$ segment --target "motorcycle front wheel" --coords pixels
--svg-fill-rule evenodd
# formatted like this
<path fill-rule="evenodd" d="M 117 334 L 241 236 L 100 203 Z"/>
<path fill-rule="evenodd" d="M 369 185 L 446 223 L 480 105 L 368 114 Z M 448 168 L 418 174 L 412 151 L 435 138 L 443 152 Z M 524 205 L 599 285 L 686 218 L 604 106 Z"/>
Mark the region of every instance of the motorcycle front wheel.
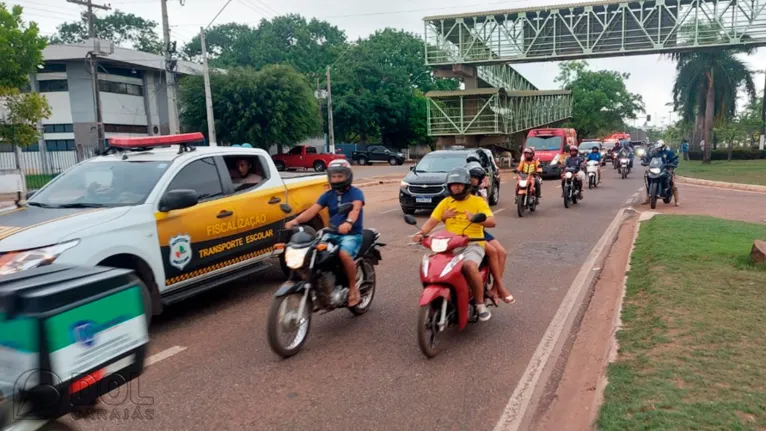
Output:
<path fill-rule="evenodd" d="M 570 188 L 570 186 L 569 185 L 565 185 L 563 193 L 564 195 L 564 204 L 565 208 L 569 208 Z"/>
<path fill-rule="evenodd" d="M 622 169 L 621 175 L 622 173 L 622 179 L 626 179 L 627 177 L 627 169 Z"/>
<path fill-rule="evenodd" d="M 518 196 L 517 197 L 517 213 L 519 217 L 523 217 L 524 207 L 525 206 L 524 201 L 524 196 L 520 195 Z"/>
<path fill-rule="evenodd" d="M 594 187 L 595 183 L 595 176 L 589 176 L 589 189 L 592 189 Z"/>
<path fill-rule="evenodd" d="M 284 358 L 290 357 L 298 353 L 306 342 L 310 328 L 313 306 L 312 301 L 308 297 L 302 314 L 298 316 L 300 304 L 303 299 L 303 293 L 294 293 L 285 296 L 273 299 L 268 313 L 267 330 L 269 345 L 273 351 Z M 284 332 L 295 333 L 285 339 L 282 336 Z"/>
<path fill-rule="evenodd" d="M 658 189 L 657 191 L 658 185 L 655 181 L 650 186 L 649 191 L 650 201 L 650 205 L 652 209 L 656 208 L 657 201 L 658 195 L 657 197 Z"/>
<path fill-rule="evenodd" d="M 441 350 L 437 343 L 437 338 L 439 334 L 438 324 L 440 317 L 441 305 L 444 298 L 432 301 L 430 304 L 421 306 L 418 313 L 417 328 L 417 333 L 418 343 L 421 350 L 426 357 L 431 358 L 435 357 Z"/>

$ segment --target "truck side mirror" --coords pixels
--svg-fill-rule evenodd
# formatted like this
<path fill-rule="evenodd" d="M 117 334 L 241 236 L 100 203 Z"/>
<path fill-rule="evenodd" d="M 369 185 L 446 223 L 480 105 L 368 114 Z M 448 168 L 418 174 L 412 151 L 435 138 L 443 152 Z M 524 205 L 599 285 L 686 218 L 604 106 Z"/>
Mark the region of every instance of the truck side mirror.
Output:
<path fill-rule="evenodd" d="M 176 189 L 166 192 L 165 194 L 161 199 L 159 205 L 159 211 L 164 212 L 191 207 L 197 204 L 199 200 L 199 197 L 196 191 L 189 189 Z"/>

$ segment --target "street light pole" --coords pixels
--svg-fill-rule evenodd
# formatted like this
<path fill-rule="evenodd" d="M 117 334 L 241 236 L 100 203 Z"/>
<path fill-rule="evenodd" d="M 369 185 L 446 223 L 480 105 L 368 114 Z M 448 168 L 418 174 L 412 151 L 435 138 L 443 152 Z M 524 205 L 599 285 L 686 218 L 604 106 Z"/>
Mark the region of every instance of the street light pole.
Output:
<path fill-rule="evenodd" d="M 766 139 L 766 70 L 764 73 L 764 91 L 762 105 L 760 135 L 759 150 L 764 150 Z"/>
<path fill-rule="evenodd" d="M 326 68 L 327 89 L 328 95 L 327 93 L 328 125 L 328 133 L 329 151 L 333 154 L 335 150 L 334 143 L 334 130 L 333 115 L 332 104 L 331 81 L 331 76 L 330 71 L 331 67 L 329 64 Z"/>
<path fill-rule="evenodd" d="M 205 37 L 205 30 L 201 26 L 200 33 L 200 38 L 203 61 L 203 69 L 205 92 L 207 121 L 208 125 L 208 134 L 210 146 L 217 146 L 216 132 L 215 129 L 211 90 L 208 65 L 207 56 Z"/>

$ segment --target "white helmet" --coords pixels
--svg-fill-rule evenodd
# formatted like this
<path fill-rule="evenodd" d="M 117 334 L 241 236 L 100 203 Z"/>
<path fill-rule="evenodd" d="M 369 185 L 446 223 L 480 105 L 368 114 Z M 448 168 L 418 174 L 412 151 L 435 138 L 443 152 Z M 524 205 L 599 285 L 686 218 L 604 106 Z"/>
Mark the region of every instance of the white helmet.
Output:
<path fill-rule="evenodd" d="M 665 144 L 663 140 L 661 139 L 657 141 L 656 141 L 654 146 L 656 150 L 660 150 L 665 147 Z"/>
<path fill-rule="evenodd" d="M 337 167 L 344 167 L 351 168 L 351 164 L 345 159 L 338 159 L 331 161 L 328 165 L 328 171 L 330 168 Z"/>

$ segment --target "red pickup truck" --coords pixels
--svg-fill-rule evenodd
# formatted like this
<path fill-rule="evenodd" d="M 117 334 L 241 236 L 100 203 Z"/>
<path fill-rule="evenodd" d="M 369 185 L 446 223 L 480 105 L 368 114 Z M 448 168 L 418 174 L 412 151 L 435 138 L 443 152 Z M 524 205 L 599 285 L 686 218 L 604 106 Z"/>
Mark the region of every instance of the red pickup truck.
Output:
<path fill-rule="evenodd" d="M 332 160 L 345 159 L 345 156 L 341 154 L 318 153 L 317 148 L 310 146 L 294 146 L 288 153 L 273 155 L 272 158 L 276 166 L 279 171 L 284 171 L 288 169 L 295 169 L 302 168 L 307 169 L 312 168 L 318 172 L 324 171 Z"/>

